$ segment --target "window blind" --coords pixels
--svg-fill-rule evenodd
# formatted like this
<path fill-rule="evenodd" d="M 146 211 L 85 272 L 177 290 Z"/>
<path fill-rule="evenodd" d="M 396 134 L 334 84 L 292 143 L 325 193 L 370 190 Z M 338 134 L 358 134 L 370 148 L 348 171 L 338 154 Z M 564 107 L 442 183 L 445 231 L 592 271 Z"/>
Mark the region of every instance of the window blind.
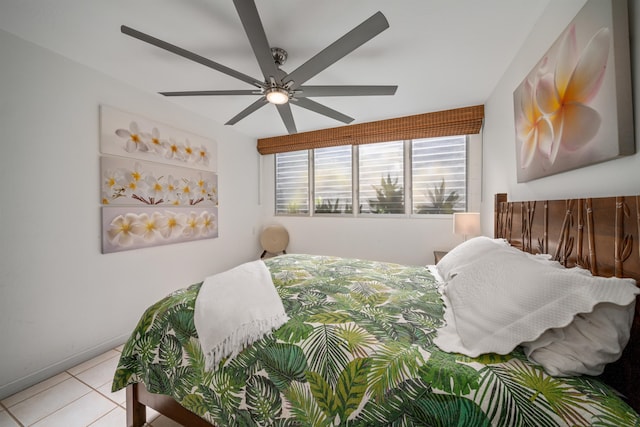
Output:
<path fill-rule="evenodd" d="M 261 154 L 269 154 L 310 149 L 344 145 L 353 145 L 437 137 L 475 134 L 480 132 L 484 116 L 484 105 L 474 106 L 372 122 L 274 137 L 258 139 L 257 148 Z"/>
<path fill-rule="evenodd" d="M 309 214 L 309 151 L 303 150 L 276 156 L 275 175 L 276 173 L 275 204 L 275 209 L 277 214 Z"/>
<path fill-rule="evenodd" d="M 416 215 L 447 214 L 467 211 L 467 136 L 457 136 L 350 146 L 340 146 L 275 154 L 276 168 L 276 214 L 295 215 L 326 214 L 412 214 Z M 309 205 L 310 199 L 313 203 L 311 212 Z"/>
<path fill-rule="evenodd" d="M 449 214 L 455 211 L 466 212 L 466 136 L 416 140 L 412 141 L 412 170 L 413 188 L 412 197 L 413 203 L 412 212 L 418 214 Z"/>
<path fill-rule="evenodd" d="M 391 214 L 405 214 L 404 195 L 404 141 L 399 141 L 384 143 L 359 145 L 359 179 L 360 213 Z"/>
<path fill-rule="evenodd" d="M 314 150 L 314 184 L 315 214 L 346 213 L 351 212 L 352 198 L 352 154 L 350 146 L 340 146 Z"/>

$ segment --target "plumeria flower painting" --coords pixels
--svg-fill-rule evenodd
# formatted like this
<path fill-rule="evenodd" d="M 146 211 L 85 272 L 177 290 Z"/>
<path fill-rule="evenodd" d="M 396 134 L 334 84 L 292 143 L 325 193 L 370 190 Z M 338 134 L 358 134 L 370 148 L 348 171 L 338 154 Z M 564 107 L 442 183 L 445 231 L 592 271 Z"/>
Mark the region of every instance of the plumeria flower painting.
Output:
<path fill-rule="evenodd" d="M 100 159 L 100 202 L 102 206 L 102 253 L 109 253 L 218 237 L 218 202 L 217 149 L 215 141 L 159 123 L 141 116 L 106 106 L 100 106 L 100 148 L 102 155 Z"/>
<path fill-rule="evenodd" d="M 142 116 L 125 112 L 109 106 L 100 106 L 101 134 L 100 143 L 102 153 L 128 157 L 157 162 L 214 171 L 216 170 L 217 145 L 215 141 L 148 119 Z"/>
<path fill-rule="evenodd" d="M 155 206 L 159 205 L 184 206 L 217 206 L 218 202 L 217 173 L 201 171 L 186 168 L 173 167 L 152 162 L 137 161 L 123 158 L 102 156 L 101 161 L 102 178 L 101 199 L 103 205 L 146 205 Z"/>
<path fill-rule="evenodd" d="M 614 158 L 625 153 L 624 142 L 620 139 L 619 116 L 628 114 L 620 109 L 620 94 L 630 89 L 630 85 L 623 88 L 626 80 L 618 77 L 626 75 L 615 71 L 625 67 L 624 61 L 615 61 L 617 55 L 624 56 L 616 46 L 612 22 L 602 18 L 608 15 L 601 10 L 609 2 L 592 0 L 583 9 L 531 71 L 514 93 L 514 107 L 516 139 L 518 183 Z"/>
<path fill-rule="evenodd" d="M 128 209 L 121 207 L 111 207 L 103 210 L 103 224 L 105 228 L 105 233 L 103 241 L 103 252 L 106 253 L 195 240 L 206 239 L 218 236 L 217 221 L 217 208 L 189 210 L 185 212 L 177 212 L 173 210 L 156 210 Z"/>

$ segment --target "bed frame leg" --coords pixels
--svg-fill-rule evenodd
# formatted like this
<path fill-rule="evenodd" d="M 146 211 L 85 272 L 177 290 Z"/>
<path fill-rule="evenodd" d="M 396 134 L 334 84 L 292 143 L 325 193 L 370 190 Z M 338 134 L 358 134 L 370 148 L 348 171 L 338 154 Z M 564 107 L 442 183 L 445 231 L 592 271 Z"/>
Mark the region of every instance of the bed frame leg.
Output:
<path fill-rule="evenodd" d="M 146 406 L 139 402 L 139 394 L 138 383 L 127 385 L 126 392 L 126 415 L 127 427 L 142 427 L 146 422 Z"/>

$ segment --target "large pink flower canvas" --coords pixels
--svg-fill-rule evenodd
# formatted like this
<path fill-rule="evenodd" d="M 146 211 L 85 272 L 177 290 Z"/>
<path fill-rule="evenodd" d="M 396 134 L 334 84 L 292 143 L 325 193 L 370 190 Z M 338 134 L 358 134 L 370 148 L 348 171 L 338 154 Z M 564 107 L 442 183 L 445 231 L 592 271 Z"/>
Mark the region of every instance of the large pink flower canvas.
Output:
<path fill-rule="evenodd" d="M 626 0 L 589 0 L 514 92 L 514 104 L 516 139 L 517 173 L 518 182 L 523 182 L 635 153 L 633 125 L 627 11 Z"/>

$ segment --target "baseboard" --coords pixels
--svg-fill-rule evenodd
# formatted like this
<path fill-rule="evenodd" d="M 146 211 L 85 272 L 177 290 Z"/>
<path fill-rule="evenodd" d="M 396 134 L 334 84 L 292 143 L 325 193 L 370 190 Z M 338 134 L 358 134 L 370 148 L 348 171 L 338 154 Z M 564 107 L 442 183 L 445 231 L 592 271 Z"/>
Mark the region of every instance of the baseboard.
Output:
<path fill-rule="evenodd" d="M 122 344 L 129 338 L 130 334 L 125 334 L 107 341 L 101 344 L 69 357 L 61 361 L 21 378 L 0 386 L 0 400 L 8 397 L 27 388 L 63 372 L 77 365 L 100 355 Z"/>

